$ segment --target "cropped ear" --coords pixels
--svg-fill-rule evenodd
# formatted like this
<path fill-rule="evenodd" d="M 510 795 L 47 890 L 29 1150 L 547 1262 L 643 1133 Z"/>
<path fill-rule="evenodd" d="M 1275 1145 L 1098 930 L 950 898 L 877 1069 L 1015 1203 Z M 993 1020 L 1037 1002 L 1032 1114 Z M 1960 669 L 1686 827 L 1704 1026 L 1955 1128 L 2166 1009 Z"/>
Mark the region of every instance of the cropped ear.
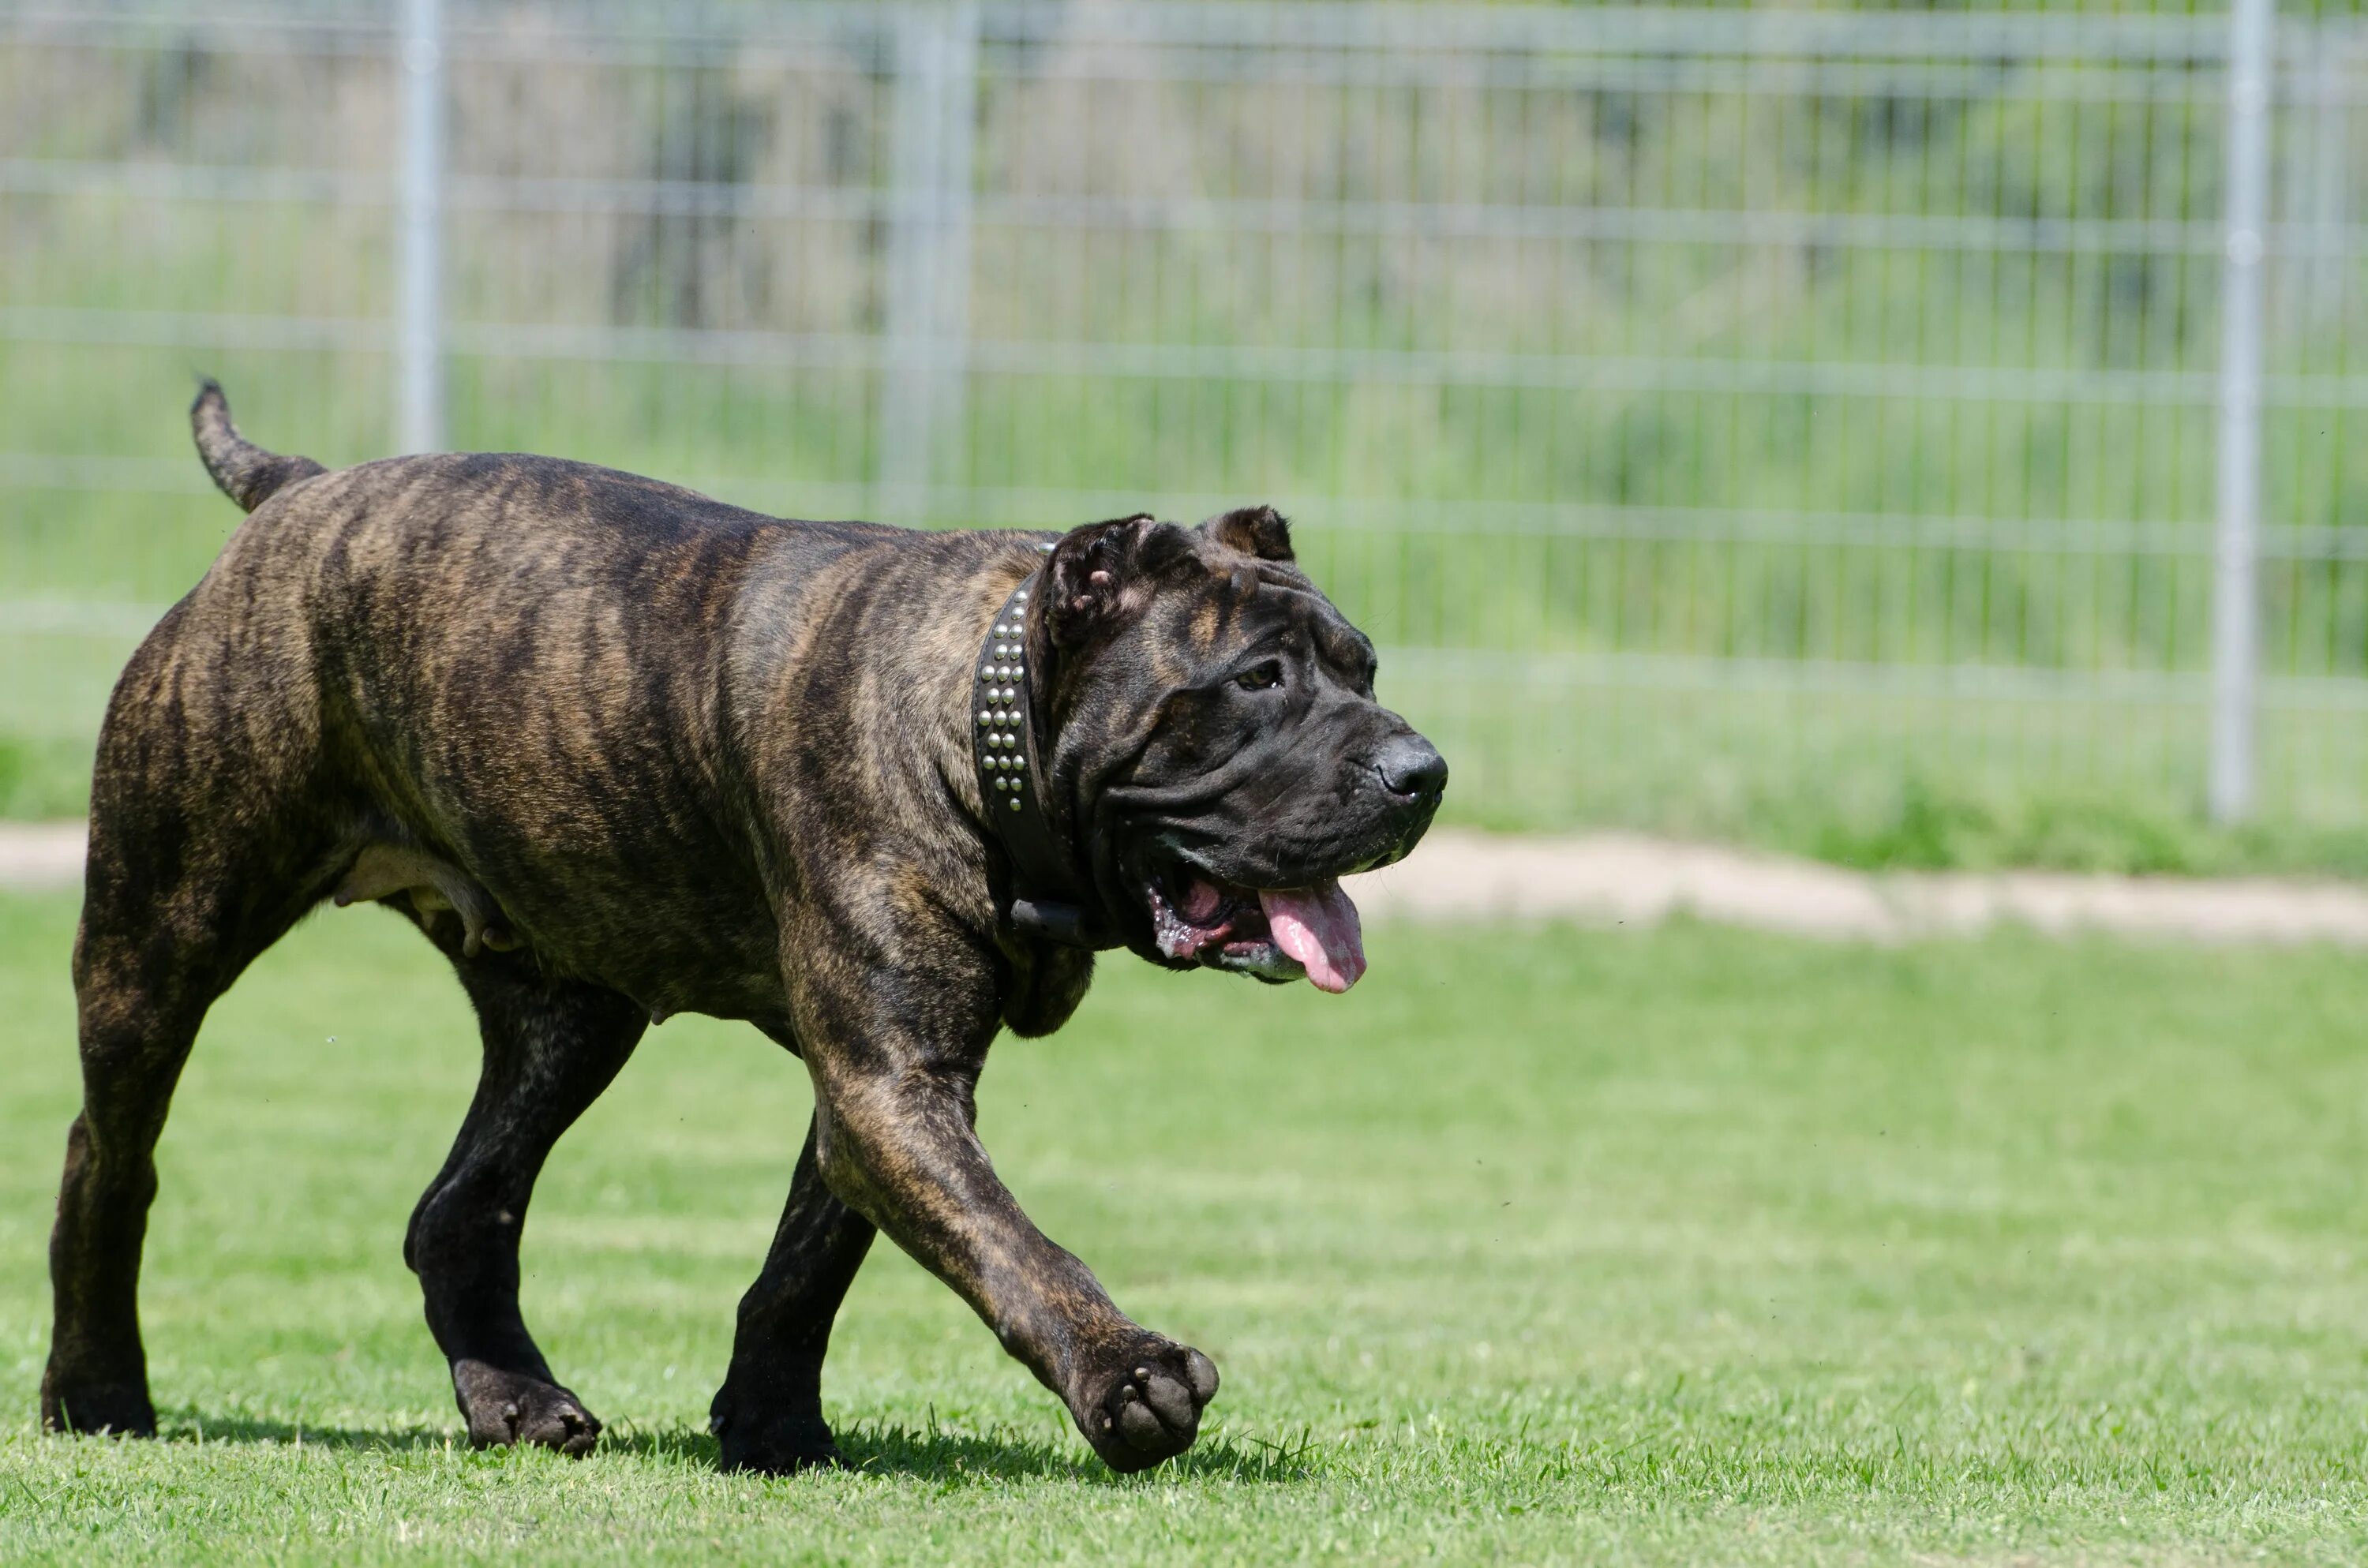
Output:
<path fill-rule="evenodd" d="M 1073 528 L 1057 542 L 1045 567 L 1046 592 L 1044 605 L 1047 631 L 1055 648 L 1075 648 L 1110 628 L 1148 600 L 1151 576 L 1172 558 L 1185 554 L 1183 530 L 1140 513 L 1133 517 Z"/>
<path fill-rule="evenodd" d="M 1200 527 L 1218 542 L 1239 552 L 1269 561 L 1291 562 L 1294 559 L 1287 519 L 1269 505 L 1235 509 L 1204 521 Z"/>

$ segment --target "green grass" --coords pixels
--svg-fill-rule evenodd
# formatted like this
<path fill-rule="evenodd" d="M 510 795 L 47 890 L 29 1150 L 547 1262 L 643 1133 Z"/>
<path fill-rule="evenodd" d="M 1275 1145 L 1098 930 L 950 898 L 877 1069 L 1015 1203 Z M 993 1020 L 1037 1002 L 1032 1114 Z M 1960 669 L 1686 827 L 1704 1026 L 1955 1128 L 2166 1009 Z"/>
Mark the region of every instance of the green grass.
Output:
<path fill-rule="evenodd" d="M 726 1358 L 733 1305 L 764 1249 L 806 1117 L 799 1067 L 750 1031 L 684 1017 L 664 1027 L 552 1162 L 527 1240 L 528 1310 L 560 1370 L 611 1426 L 592 1459 L 467 1451 L 398 1246 L 402 1225 L 469 1096 L 473 1039 L 460 994 L 423 943 L 375 911 L 324 915 L 275 951 L 218 1009 L 188 1070 L 164 1147 L 144 1301 L 163 1443 L 42 1438 L 32 1415 L 48 1318 L 41 1250 L 74 1083 L 65 969 L 70 899 L 1 900 L 0 1561 L 762 1558 L 815 1562 L 1555 1561 L 1595 1562 L 2354 1562 L 2368 1555 L 2368 1258 L 2360 1150 L 2368 1140 L 2368 973 L 2354 956 L 2047 945 L 2016 937 L 1890 950 L 1818 947 L 1680 926 L 1657 934 L 1376 932 L 1372 976 L 1344 1000 L 1113 964 L 1069 1032 L 998 1048 L 981 1101 L 997 1165 L 1042 1224 L 1095 1265 L 1124 1307 L 1216 1356 L 1226 1380 L 1200 1449 L 1178 1467 L 1122 1481 L 1094 1465 L 1057 1409 L 950 1294 L 883 1243 L 842 1316 L 825 1392 L 859 1472 L 780 1482 L 717 1476 L 703 1411 Z"/>

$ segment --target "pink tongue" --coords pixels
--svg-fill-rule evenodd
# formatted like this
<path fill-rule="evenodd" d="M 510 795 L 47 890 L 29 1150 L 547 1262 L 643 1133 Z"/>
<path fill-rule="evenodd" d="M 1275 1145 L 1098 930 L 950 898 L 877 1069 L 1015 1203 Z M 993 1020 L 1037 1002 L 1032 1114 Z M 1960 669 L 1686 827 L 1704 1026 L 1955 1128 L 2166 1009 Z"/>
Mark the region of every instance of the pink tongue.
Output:
<path fill-rule="evenodd" d="M 1258 896 L 1271 933 L 1282 951 L 1304 966 L 1312 983 L 1326 993 L 1344 994 L 1366 971 L 1360 919 L 1354 903 L 1335 880 L 1304 890 L 1261 891 Z"/>

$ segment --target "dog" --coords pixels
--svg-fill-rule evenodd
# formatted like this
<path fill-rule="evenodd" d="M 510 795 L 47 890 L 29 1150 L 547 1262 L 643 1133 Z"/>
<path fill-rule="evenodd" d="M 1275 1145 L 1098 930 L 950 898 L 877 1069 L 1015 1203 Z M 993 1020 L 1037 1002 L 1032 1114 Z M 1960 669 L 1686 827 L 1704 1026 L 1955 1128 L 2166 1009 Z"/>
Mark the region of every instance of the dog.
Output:
<path fill-rule="evenodd" d="M 134 653 L 112 696 L 96 755 L 84 909 L 73 957 L 85 1101 L 70 1131 L 51 1253 L 55 1321 L 40 1403 L 50 1429 L 154 1433 L 135 1297 L 158 1134 L 205 1011 L 250 962 L 319 903 L 381 903 L 409 919 L 450 959 L 482 1025 L 483 1077 L 450 1155 L 411 1215 L 404 1245 L 472 1443 L 589 1450 L 601 1425 L 552 1370 L 519 1314 L 518 1244 L 535 1176 L 556 1140 L 613 1079 L 649 1025 L 683 1010 L 748 1021 L 804 1062 L 815 1108 L 776 1238 L 738 1312 L 734 1348 L 711 1416 L 723 1468 L 780 1473 L 838 1461 L 818 1384 L 834 1316 L 878 1229 L 953 1289 L 1065 1406 L 1092 1450 L 1117 1471 L 1144 1470 L 1190 1448 L 1219 1378 L 1209 1357 L 1131 1322 L 1080 1260 L 1040 1233 L 997 1178 L 975 1133 L 974 1086 L 995 1034 L 1044 1036 L 1073 1015 L 1101 950 L 1345 991 L 1365 968 L 1356 913 L 1338 879 L 1406 856 L 1429 825 L 1448 778 L 1440 752 L 1373 697 L 1373 648 L 1297 568 L 1286 519 L 1254 506 L 1187 527 L 1138 516 L 1055 532 L 936 532 L 773 518 L 598 466 L 519 455 L 418 455 L 334 471 L 246 442 L 211 381 L 191 409 L 197 448 L 218 486 L 251 516 Z"/>

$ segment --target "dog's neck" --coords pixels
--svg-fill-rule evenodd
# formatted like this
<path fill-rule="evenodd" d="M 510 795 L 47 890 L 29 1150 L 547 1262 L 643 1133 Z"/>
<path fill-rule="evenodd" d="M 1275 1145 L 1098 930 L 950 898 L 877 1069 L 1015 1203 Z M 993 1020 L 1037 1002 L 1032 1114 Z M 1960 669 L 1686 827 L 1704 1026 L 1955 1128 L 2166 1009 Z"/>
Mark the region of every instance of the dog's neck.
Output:
<path fill-rule="evenodd" d="M 1015 930 L 1090 951 L 1120 945 L 1095 918 L 1048 815 L 1043 784 L 1051 741 L 1037 721 L 1027 655 L 1030 609 L 1045 574 L 1042 567 L 1022 580 L 997 611 L 981 644 L 972 681 L 970 721 L 972 757 L 985 820 L 1011 862 L 1010 901 L 998 914 Z M 1038 545 L 1048 557 L 1053 545 Z"/>

